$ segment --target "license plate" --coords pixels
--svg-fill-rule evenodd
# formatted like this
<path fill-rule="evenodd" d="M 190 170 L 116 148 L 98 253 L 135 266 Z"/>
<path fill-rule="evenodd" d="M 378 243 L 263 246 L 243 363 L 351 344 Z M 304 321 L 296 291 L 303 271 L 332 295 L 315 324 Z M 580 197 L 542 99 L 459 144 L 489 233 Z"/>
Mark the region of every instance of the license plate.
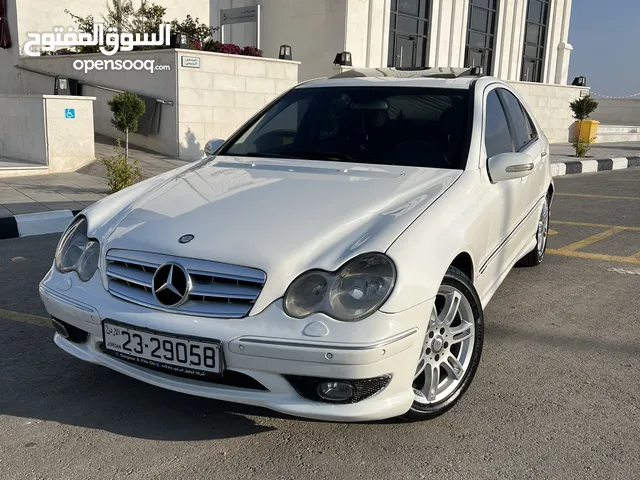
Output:
<path fill-rule="evenodd" d="M 220 341 L 211 340 L 168 334 L 131 326 L 110 320 L 104 320 L 103 326 L 104 352 L 115 357 L 169 374 L 204 379 L 221 377 L 223 370 L 223 360 Z"/>

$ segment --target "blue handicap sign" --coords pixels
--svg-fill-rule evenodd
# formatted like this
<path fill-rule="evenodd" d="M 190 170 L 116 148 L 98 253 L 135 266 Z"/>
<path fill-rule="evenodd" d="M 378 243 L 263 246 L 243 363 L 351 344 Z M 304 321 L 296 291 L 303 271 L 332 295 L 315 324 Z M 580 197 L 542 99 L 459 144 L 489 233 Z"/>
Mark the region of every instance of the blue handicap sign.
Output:
<path fill-rule="evenodd" d="M 65 111 L 65 118 L 68 119 L 75 119 L 75 109 L 73 108 L 66 108 Z"/>

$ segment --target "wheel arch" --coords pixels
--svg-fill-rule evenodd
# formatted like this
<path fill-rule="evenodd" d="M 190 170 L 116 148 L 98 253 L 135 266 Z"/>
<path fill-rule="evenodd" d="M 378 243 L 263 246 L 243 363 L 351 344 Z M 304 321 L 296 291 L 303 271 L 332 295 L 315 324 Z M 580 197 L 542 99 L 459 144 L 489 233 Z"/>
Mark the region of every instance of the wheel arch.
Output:
<path fill-rule="evenodd" d="M 456 268 L 461 271 L 474 283 L 475 273 L 473 260 L 470 254 L 465 251 L 462 251 L 454 258 L 450 265 L 451 266 Z"/>

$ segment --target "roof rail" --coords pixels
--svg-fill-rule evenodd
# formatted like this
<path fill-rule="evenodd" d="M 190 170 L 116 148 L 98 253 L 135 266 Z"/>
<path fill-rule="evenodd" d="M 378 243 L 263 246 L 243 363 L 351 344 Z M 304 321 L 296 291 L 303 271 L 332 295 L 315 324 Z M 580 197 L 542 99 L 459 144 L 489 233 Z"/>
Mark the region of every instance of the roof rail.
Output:
<path fill-rule="evenodd" d="M 346 70 L 338 74 L 329 77 L 329 79 L 377 77 L 406 78 L 437 78 L 452 79 L 461 77 L 476 76 L 484 76 L 482 67 L 459 68 L 451 67 L 396 67 L 394 68 L 355 68 Z"/>

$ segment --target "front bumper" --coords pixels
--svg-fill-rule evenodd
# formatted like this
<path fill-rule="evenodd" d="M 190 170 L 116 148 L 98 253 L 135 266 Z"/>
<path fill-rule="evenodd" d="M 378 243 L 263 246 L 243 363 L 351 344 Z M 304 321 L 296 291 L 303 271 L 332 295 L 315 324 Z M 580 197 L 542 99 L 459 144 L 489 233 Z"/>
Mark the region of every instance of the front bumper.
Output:
<path fill-rule="evenodd" d="M 425 302 L 401 313 L 389 314 L 378 312 L 369 318 L 367 324 L 376 323 L 378 338 L 372 338 L 371 329 L 362 323 L 344 324 L 320 315 L 302 320 L 291 319 L 282 311 L 281 302 L 276 302 L 256 315 L 237 320 L 202 318 L 163 312 L 143 307 L 115 298 L 105 291 L 97 273 L 90 282 L 82 283 L 74 273 L 62 274 L 52 269 L 40 284 L 40 295 L 50 315 L 89 333 L 86 343 L 76 343 L 55 334 L 55 342 L 60 348 L 82 360 L 104 366 L 144 382 L 174 391 L 214 399 L 264 407 L 290 415 L 332 421 L 367 421 L 393 417 L 406 413 L 413 401 L 412 381 L 432 301 Z M 226 370 L 249 376 L 265 388 L 260 390 L 178 377 L 145 368 L 118 359 L 101 352 L 102 322 L 106 318 L 161 332 L 215 339 L 222 342 Z M 335 404 L 312 400 L 301 395 L 289 380 L 294 377 L 314 377 L 339 380 L 359 380 L 390 376 L 385 387 L 366 399 L 350 404 Z M 312 322 L 325 324 L 328 332 L 323 337 L 310 337 L 302 332 Z"/>

